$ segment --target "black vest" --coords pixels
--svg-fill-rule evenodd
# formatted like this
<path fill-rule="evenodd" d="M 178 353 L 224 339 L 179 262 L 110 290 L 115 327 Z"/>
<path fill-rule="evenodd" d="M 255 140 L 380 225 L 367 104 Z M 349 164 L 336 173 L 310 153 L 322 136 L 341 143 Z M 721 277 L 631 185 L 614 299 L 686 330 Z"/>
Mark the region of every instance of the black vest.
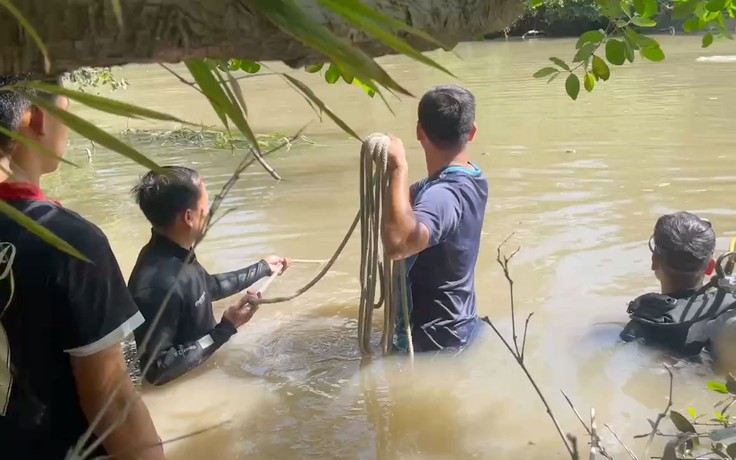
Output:
<path fill-rule="evenodd" d="M 736 308 L 736 295 L 725 290 L 707 287 L 698 291 L 693 291 L 672 297 L 656 293 L 645 294 L 630 302 L 627 311 L 630 315 L 630 321 L 621 333 L 622 339 L 626 341 L 642 338 L 647 342 L 661 345 L 673 351 L 689 355 L 696 355 L 711 342 L 712 328 L 708 327 L 710 322 L 722 313 Z"/>

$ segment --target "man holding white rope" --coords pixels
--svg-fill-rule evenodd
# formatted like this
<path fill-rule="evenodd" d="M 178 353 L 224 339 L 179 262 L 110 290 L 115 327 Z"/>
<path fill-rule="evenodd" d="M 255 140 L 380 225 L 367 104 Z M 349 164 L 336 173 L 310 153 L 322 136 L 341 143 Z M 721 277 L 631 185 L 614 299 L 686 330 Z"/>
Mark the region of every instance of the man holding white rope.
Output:
<path fill-rule="evenodd" d="M 238 328 L 249 321 L 258 307 L 248 304 L 250 293 L 225 311 L 220 322 L 216 324 L 211 302 L 231 296 L 244 290 L 262 278 L 285 272 L 290 263 L 289 259 L 277 256 L 270 256 L 252 265 L 233 272 L 211 275 L 200 265 L 192 251 L 204 228 L 209 210 L 207 189 L 195 170 L 179 166 L 166 168 L 168 176 L 152 171 L 146 174 L 132 192 L 142 211 L 153 227 L 151 240 L 141 251 L 130 278 L 128 287 L 146 321 L 135 333 L 136 343 L 141 352 L 140 365 L 146 380 L 157 386 L 171 381 L 200 365 L 235 334 Z M 153 331 L 148 343 L 144 343 L 152 327 Z"/>
<path fill-rule="evenodd" d="M 474 97 L 468 90 L 455 86 L 442 86 L 431 89 L 421 99 L 418 109 L 417 138 L 425 153 L 427 177 L 409 187 L 406 154 L 401 140 L 392 137 L 388 151 L 389 201 L 384 211 L 383 246 L 391 260 L 406 260 L 411 333 L 414 351 L 431 351 L 464 347 L 470 343 L 480 325 L 476 312 L 474 274 L 488 193 L 488 184 L 480 169 L 469 161 L 468 144 L 476 134 Z M 408 348 L 403 315 L 398 316 L 394 346 L 402 351 Z"/>

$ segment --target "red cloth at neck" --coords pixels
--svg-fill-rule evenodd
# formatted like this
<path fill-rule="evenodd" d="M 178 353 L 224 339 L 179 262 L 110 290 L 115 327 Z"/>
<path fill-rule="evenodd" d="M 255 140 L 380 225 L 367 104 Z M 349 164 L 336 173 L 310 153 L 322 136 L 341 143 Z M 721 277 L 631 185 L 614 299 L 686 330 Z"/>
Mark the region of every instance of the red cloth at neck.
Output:
<path fill-rule="evenodd" d="M 42 190 L 34 184 L 25 182 L 2 182 L 0 185 L 0 199 L 7 201 L 47 201 L 62 206 L 59 202 L 47 199 Z"/>

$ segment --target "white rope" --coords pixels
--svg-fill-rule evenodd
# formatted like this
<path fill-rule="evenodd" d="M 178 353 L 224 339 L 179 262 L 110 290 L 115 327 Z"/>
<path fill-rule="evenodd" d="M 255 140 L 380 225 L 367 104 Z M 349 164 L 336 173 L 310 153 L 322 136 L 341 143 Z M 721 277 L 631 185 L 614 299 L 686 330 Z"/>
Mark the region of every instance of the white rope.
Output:
<path fill-rule="evenodd" d="M 361 295 L 359 310 L 358 339 L 361 352 L 364 356 L 370 356 L 372 352 L 370 342 L 372 328 L 373 310 L 381 306 L 381 301 L 375 299 L 377 285 L 380 279 L 384 308 L 384 320 L 381 343 L 382 350 L 384 355 L 390 354 L 392 349 L 396 315 L 399 306 L 396 301 L 398 296 L 402 301 L 400 306 L 405 319 L 407 338 L 409 342 L 409 352 L 413 355 L 405 278 L 406 270 L 404 261 L 393 263 L 382 249 L 380 235 L 383 218 L 383 210 L 387 203 L 388 177 L 387 168 L 389 137 L 383 134 L 375 133 L 365 138 L 361 148 L 360 187 L 361 257 L 360 273 Z M 395 293 L 394 276 L 397 270 L 402 278 L 398 293 Z"/>
<path fill-rule="evenodd" d="M 382 212 L 386 203 L 388 186 L 387 157 L 390 140 L 387 135 L 375 133 L 365 138 L 361 148 L 360 181 L 360 209 L 348 231 L 334 254 L 311 281 L 291 295 L 265 299 L 255 299 L 251 302 L 258 305 L 284 302 L 294 299 L 311 288 L 328 272 L 343 250 L 358 223 L 361 225 L 361 246 L 360 279 L 361 291 L 359 311 L 358 334 L 359 347 L 362 355 L 371 357 L 372 351 L 370 342 L 372 329 L 373 310 L 384 304 L 384 321 L 381 342 L 383 355 L 391 354 L 397 310 L 401 307 L 405 323 L 409 354 L 413 356 L 413 350 L 409 315 L 406 279 L 406 266 L 404 261 L 392 262 L 386 255 L 382 248 L 380 236 L 383 217 Z M 395 293 L 394 276 L 395 272 L 400 276 L 399 293 Z M 275 278 L 275 274 L 258 290 L 262 294 Z M 376 301 L 377 286 L 381 288 L 382 296 Z M 323 262 L 321 261 L 302 261 L 306 262 Z"/>

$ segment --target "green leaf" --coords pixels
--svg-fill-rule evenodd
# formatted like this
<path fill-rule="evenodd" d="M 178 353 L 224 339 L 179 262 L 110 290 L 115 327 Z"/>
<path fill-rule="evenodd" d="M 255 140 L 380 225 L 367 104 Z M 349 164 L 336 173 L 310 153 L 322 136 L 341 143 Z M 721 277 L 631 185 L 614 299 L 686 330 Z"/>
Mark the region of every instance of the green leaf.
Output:
<path fill-rule="evenodd" d="M 3 200 L 0 200 L 0 213 L 4 214 L 17 223 L 22 227 L 26 229 L 40 238 L 44 241 L 57 249 L 83 261 L 92 262 L 82 254 L 75 248 L 52 232 L 48 229 Z"/>
<path fill-rule="evenodd" d="M 50 94 L 63 96 L 94 109 L 115 115 L 139 119 L 151 119 L 165 121 L 171 121 L 189 125 L 194 125 L 175 116 L 115 100 L 67 88 L 57 85 L 34 81 L 30 81 L 19 84 L 5 86 L 2 90 L 8 90 L 18 88 L 29 88 Z"/>
<path fill-rule="evenodd" d="M 348 84 L 352 84 L 353 83 L 354 77 L 348 73 L 349 72 L 343 70 L 341 73 L 341 76 L 344 81 Z"/>
<path fill-rule="evenodd" d="M 625 32 L 625 37 L 629 39 L 634 45 L 635 43 L 637 48 L 644 48 L 654 46 L 659 46 L 657 41 L 651 38 L 639 33 L 629 27 Z"/>
<path fill-rule="evenodd" d="M 32 104 L 42 109 L 58 119 L 71 129 L 88 139 L 111 150 L 115 151 L 125 156 L 146 168 L 157 171 L 161 171 L 161 167 L 134 148 L 94 125 L 82 118 L 66 110 L 60 108 L 53 102 L 45 99 L 41 97 L 24 92 L 20 94 Z"/>
<path fill-rule="evenodd" d="M 118 25 L 122 30 L 124 28 L 122 9 L 121 5 L 120 0 L 111 0 L 113 12 L 114 12 Z"/>
<path fill-rule="evenodd" d="M 335 84 L 340 78 L 342 73 L 339 67 L 331 63 L 329 67 L 324 76 L 325 80 L 328 84 Z"/>
<path fill-rule="evenodd" d="M 28 147 L 31 150 L 35 152 L 51 158 L 56 159 L 61 162 L 78 168 L 78 165 L 57 155 L 42 145 L 13 131 L 12 131 L 0 126 L 0 134 L 4 135 L 9 138 Z"/>
<path fill-rule="evenodd" d="M 548 58 L 554 63 L 561 68 L 565 70 L 570 71 L 570 67 L 561 59 L 556 57 L 552 57 Z"/>
<path fill-rule="evenodd" d="M 625 53 L 626 59 L 631 63 L 633 63 L 635 58 L 634 49 L 632 45 L 629 40 L 625 39 L 623 43 L 624 43 Z"/>
<path fill-rule="evenodd" d="M 645 0 L 634 0 L 634 6 L 636 13 L 643 16 L 646 8 L 644 1 Z"/>
<path fill-rule="evenodd" d="M 702 18 L 697 17 L 693 17 L 683 22 L 683 30 L 687 33 L 692 33 L 702 29 L 705 27 L 705 23 Z"/>
<path fill-rule="evenodd" d="M 726 6 L 726 0 L 710 0 L 705 6 L 708 11 L 715 12 L 722 12 Z"/>
<path fill-rule="evenodd" d="M 659 46 L 655 47 L 642 48 L 640 52 L 643 57 L 651 61 L 656 62 L 663 61 L 665 57 L 664 53 Z"/>
<path fill-rule="evenodd" d="M 260 71 L 261 67 L 261 64 L 259 63 L 247 60 L 240 60 L 240 63 L 239 68 L 244 71 L 250 74 L 254 74 Z"/>
<path fill-rule="evenodd" d="M 640 16 L 636 16 L 631 19 L 631 23 L 636 26 L 646 28 L 656 27 L 656 22 L 650 19 L 645 18 Z"/>
<path fill-rule="evenodd" d="M 572 72 L 567 78 L 565 84 L 565 88 L 568 95 L 571 99 L 576 100 L 579 94 L 580 90 L 580 82 L 578 77 Z"/>
<path fill-rule="evenodd" d="M 670 418 L 675 426 L 680 432 L 685 433 L 695 433 L 695 430 L 692 424 L 682 415 L 678 412 L 674 411 L 670 411 Z"/>
<path fill-rule="evenodd" d="M 573 58 L 573 62 L 582 62 L 590 58 L 595 50 L 597 49 L 597 44 L 591 43 L 586 43 L 581 47 Z"/>
<path fill-rule="evenodd" d="M 319 2 L 328 9 L 340 15 L 340 10 L 348 8 L 354 11 L 361 21 L 360 27 L 362 31 L 362 21 L 370 20 L 380 25 L 383 25 L 397 31 L 403 31 L 416 36 L 447 50 L 453 49 L 452 48 L 436 39 L 429 34 L 419 29 L 413 27 L 403 22 L 386 15 L 375 9 L 368 6 L 360 0 L 319 0 Z"/>
<path fill-rule="evenodd" d="M 283 77 L 297 88 L 308 98 L 333 120 L 341 129 L 351 136 L 360 141 L 363 139 L 330 109 L 309 87 L 297 79 L 287 74 L 282 74 Z"/>
<path fill-rule="evenodd" d="M 552 67 L 544 67 L 533 74 L 534 79 L 535 78 L 544 78 L 555 73 L 559 73 L 559 69 Z"/>
<path fill-rule="evenodd" d="M 219 99 L 226 99 L 222 90 L 213 89 L 210 85 L 217 85 L 217 83 L 211 75 L 209 67 L 204 61 L 198 60 L 193 60 L 185 63 L 190 73 L 199 85 L 203 93 L 210 102 L 213 109 L 225 127 L 229 130 L 228 118 L 225 110 L 222 104 L 227 102 Z M 208 89 L 202 88 L 203 83 Z M 222 93 L 221 97 L 219 93 Z"/>
<path fill-rule="evenodd" d="M 13 4 L 10 0 L 0 0 L 0 5 L 4 6 L 15 18 L 22 28 L 28 35 L 42 54 L 44 58 L 44 67 L 47 74 L 50 70 L 51 65 L 48 51 L 40 37 L 36 31 L 17 8 Z"/>
<path fill-rule="evenodd" d="M 584 45 L 587 43 L 599 44 L 605 37 L 605 34 L 600 30 L 592 30 L 584 33 L 580 36 L 576 44 L 576 49 L 580 49 Z"/>
<path fill-rule="evenodd" d="M 606 58 L 611 64 L 616 65 L 622 65 L 626 58 L 626 53 L 624 44 L 620 41 L 616 39 L 609 39 L 606 44 Z"/>
<path fill-rule="evenodd" d="M 316 73 L 320 71 L 323 67 L 324 64 L 320 63 L 321 64 L 313 64 L 305 66 L 305 71 L 309 73 Z"/>
<path fill-rule="evenodd" d="M 729 394 L 728 389 L 726 385 L 722 383 L 714 381 L 710 381 L 705 385 L 708 389 L 717 393 L 724 394 Z"/>
<path fill-rule="evenodd" d="M 292 0 L 244 0 L 245 4 L 262 15 L 279 28 L 311 48 L 319 52 L 335 63 L 363 81 L 374 81 L 385 87 L 406 95 L 413 95 L 391 78 L 381 67 L 362 51 L 352 46 L 346 41 L 336 36 L 324 26 L 318 23 Z"/>
<path fill-rule="evenodd" d="M 372 98 L 374 97 L 376 93 L 375 89 L 368 85 L 367 85 L 356 78 L 353 79 L 353 84 L 360 87 L 368 96 Z"/>
<path fill-rule="evenodd" d="M 587 92 L 592 92 L 594 88 L 595 84 L 595 78 L 593 74 L 591 73 L 586 73 L 584 77 L 584 88 L 585 88 Z"/>
<path fill-rule="evenodd" d="M 318 0 L 318 2 L 361 30 L 366 32 L 390 48 L 400 53 L 454 77 L 452 73 L 441 65 L 420 52 L 385 28 L 385 24 L 392 19 L 370 8 L 359 0 Z M 438 43 L 435 39 L 430 39 L 434 43 Z M 407 27 L 404 23 L 403 27 L 405 31 Z"/>
<path fill-rule="evenodd" d="M 702 41 L 702 47 L 705 48 L 709 47 L 713 42 L 714 38 L 712 32 L 708 32 L 703 36 Z"/>
<path fill-rule="evenodd" d="M 592 70 L 593 74 L 602 80 L 607 81 L 610 77 L 610 69 L 604 60 L 597 56 L 593 56 L 592 63 Z"/>
<path fill-rule="evenodd" d="M 678 1 L 674 3 L 673 13 L 672 15 L 673 19 L 683 19 L 689 16 L 694 12 L 696 8 L 699 3 L 699 0 L 689 0 L 685 1 Z"/>
<path fill-rule="evenodd" d="M 246 102 L 242 93 L 242 89 L 237 80 L 233 76 L 230 71 L 225 71 L 228 78 L 228 82 L 232 91 L 235 95 L 239 104 L 246 116 L 247 116 L 247 107 Z"/>
<path fill-rule="evenodd" d="M 241 132 L 248 140 L 259 155 L 261 153 L 260 144 L 245 118 L 244 113 L 240 106 L 236 97 L 226 83 L 219 70 L 214 67 L 211 71 L 218 81 L 227 99 L 228 104 L 226 110 L 230 118 Z"/>
<path fill-rule="evenodd" d="M 643 14 L 640 14 L 644 17 L 651 18 L 649 17 L 655 16 L 658 12 L 658 5 L 657 0 L 644 0 L 645 6 L 645 10 Z"/>
<path fill-rule="evenodd" d="M 533 9 L 536 8 L 537 8 L 543 4 L 543 0 L 530 0 L 530 5 Z"/>
<path fill-rule="evenodd" d="M 557 73 L 552 74 L 550 78 L 548 79 L 547 84 L 551 83 L 554 80 L 561 74 L 561 72 L 557 72 Z"/>
<path fill-rule="evenodd" d="M 697 414 L 694 408 L 690 406 L 687 410 L 688 410 L 688 413 L 692 419 L 695 419 L 697 416 Z"/>

